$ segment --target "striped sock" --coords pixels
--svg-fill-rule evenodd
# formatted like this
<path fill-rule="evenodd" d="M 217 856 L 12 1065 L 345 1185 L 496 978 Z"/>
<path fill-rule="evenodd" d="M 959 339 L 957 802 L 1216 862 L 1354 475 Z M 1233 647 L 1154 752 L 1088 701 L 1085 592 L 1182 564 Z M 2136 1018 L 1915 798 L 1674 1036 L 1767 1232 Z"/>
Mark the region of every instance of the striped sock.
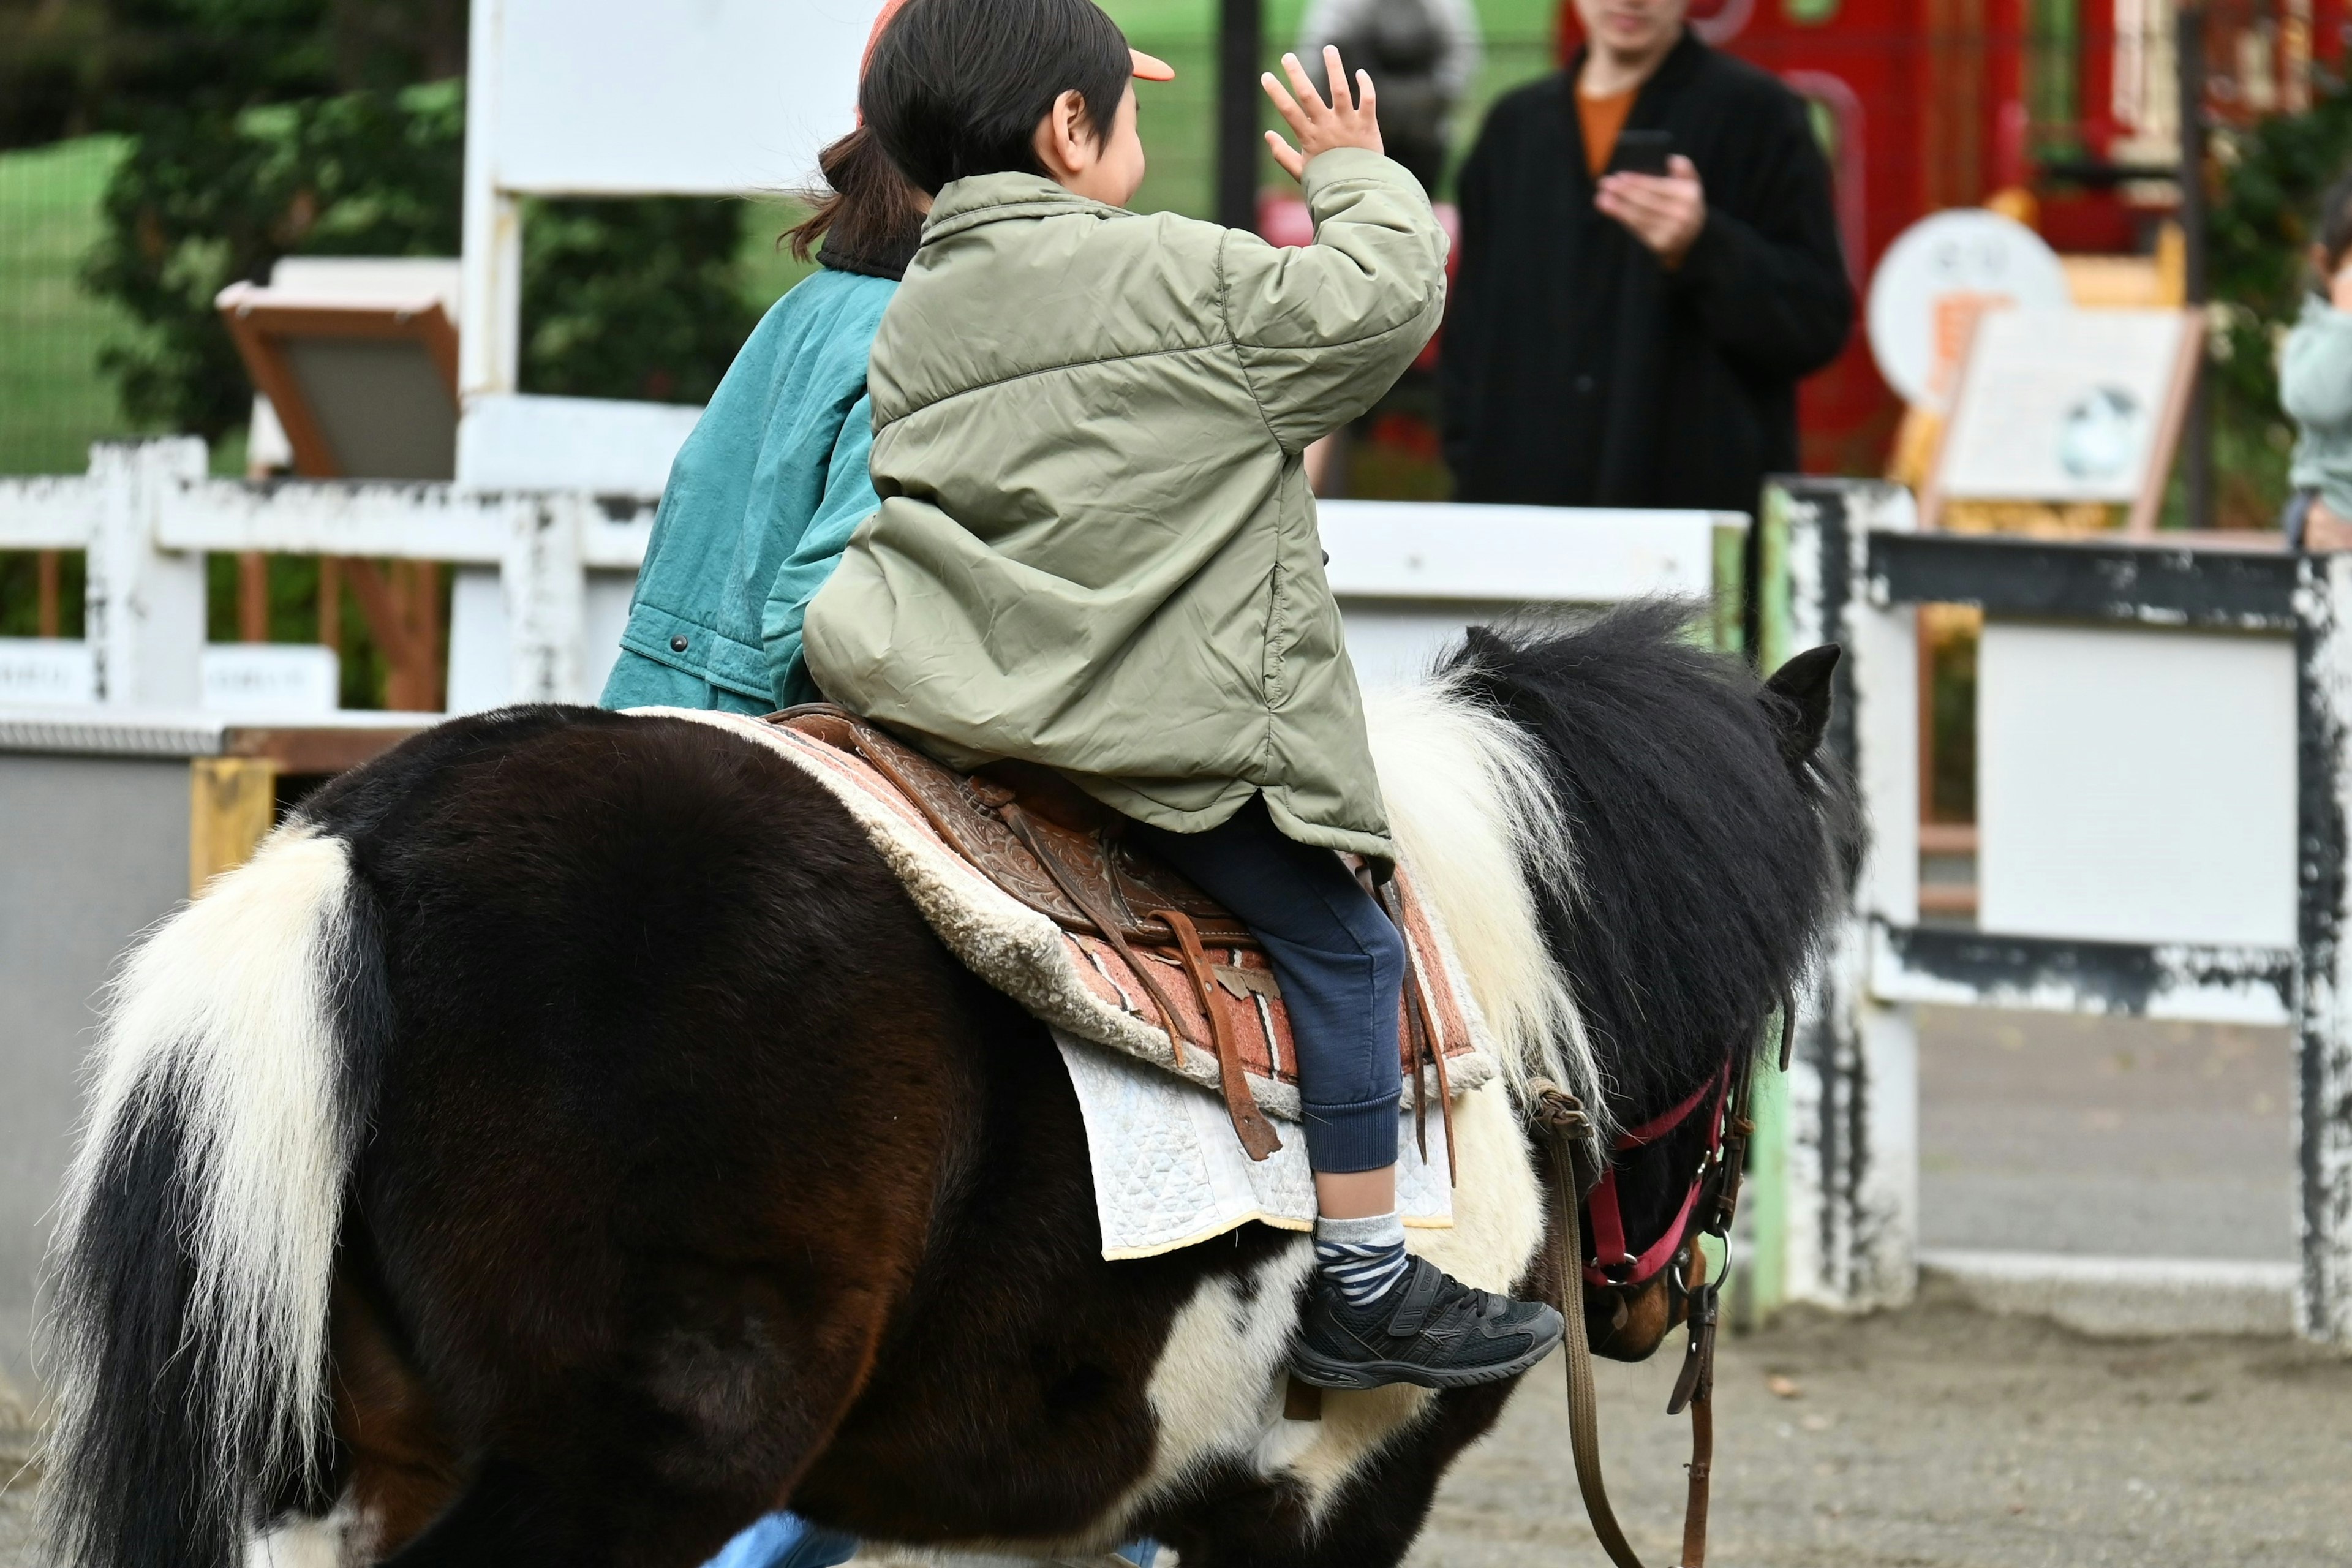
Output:
<path fill-rule="evenodd" d="M 1338 1288 L 1351 1307 L 1364 1309 L 1386 1295 L 1405 1273 L 1404 1231 L 1399 1213 L 1393 1212 L 1381 1215 L 1351 1219 L 1318 1218 L 1315 1242 L 1318 1269 Z"/>

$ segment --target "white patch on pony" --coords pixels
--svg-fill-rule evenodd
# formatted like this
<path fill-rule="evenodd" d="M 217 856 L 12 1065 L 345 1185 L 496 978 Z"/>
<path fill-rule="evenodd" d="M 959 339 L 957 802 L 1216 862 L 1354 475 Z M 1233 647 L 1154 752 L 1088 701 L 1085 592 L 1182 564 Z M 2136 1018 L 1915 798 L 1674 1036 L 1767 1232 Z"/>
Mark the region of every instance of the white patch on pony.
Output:
<path fill-rule="evenodd" d="M 1313 1264 L 1312 1243 L 1303 1237 L 1258 1266 L 1246 1290 L 1233 1278 L 1206 1279 L 1179 1313 L 1147 1391 L 1159 1427 L 1152 1468 L 1111 1517 L 1130 1521 L 1151 1502 L 1179 1492 L 1200 1470 L 1218 1463 L 1237 1463 L 1267 1479 L 1288 1479 L 1303 1489 L 1309 1511 L 1319 1514 L 1386 1447 L 1426 1419 L 1433 1404 L 1430 1392 L 1406 1384 L 1367 1391 L 1326 1390 L 1319 1422 L 1282 1419 L 1286 1354 Z M 1407 1247 L 1475 1288 L 1507 1292 L 1526 1272 L 1543 1239 L 1542 1200 L 1526 1139 L 1507 1088 L 1497 1082 L 1456 1099 L 1454 1122 L 1461 1171 L 1452 1229 L 1409 1229 Z"/>
<path fill-rule="evenodd" d="M 349 860 L 344 844 L 293 822 L 272 835 L 246 866 L 215 879 L 196 900 L 162 924 L 132 952 L 116 980 L 94 1067 L 89 1120 L 68 1180 L 56 1247 L 72 1247 L 96 1191 L 146 1118 L 167 1114 L 179 1120 L 194 1214 L 191 1338 L 211 1352 L 222 1380 L 215 1433 L 225 1453 L 244 1450 L 235 1435 L 253 1422 L 273 1436 L 262 1463 L 314 1462 L 326 1428 L 329 1296 L 351 1129 L 335 1090 L 340 1057 L 328 992 L 346 935 Z M 72 1321 L 60 1321 L 61 1428 L 77 1425 L 93 1352 Z M 82 1447 L 62 1431 L 53 1452 L 77 1453 Z"/>
<path fill-rule="evenodd" d="M 1549 1076 L 1577 1095 L 1596 1119 L 1606 1117 L 1600 1068 L 1572 990 L 1546 942 L 1529 873 L 1572 890 L 1577 872 L 1565 819 L 1533 738 L 1507 718 L 1471 697 L 1458 679 L 1437 675 L 1419 683 L 1369 691 L 1365 700 L 1368 735 L 1402 862 L 1444 930 L 1496 1043 L 1506 1079 L 1521 1100 L 1530 1079 Z"/>
<path fill-rule="evenodd" d="M 1386 1447 L 1427 1419 L 1434 1402 L 1431 1392 L 1405 1384 L 1367 1391 L 1325 1390 L 1321 1420 L 1297 1423 L 1282 1417 L 1286 1352 L 1314 1263 L 1311 1241 L 1303 1236 L 1266 1258 L 1245 1278 L 1207 1278 L 1180 1310 L 1146 1390 L 1158 1426 L 1153 1460 L 1144 1478 L 1080 1540 L 1068 1542 L 995 1543 L 992 1553 L 866 1543 L 849 1568 L 1034 1568 L 1066 1564 L 1109 1568 L 1108 1546 L 1138 1535 L 1138 1521 L 1151 1505 L 1177 1495 L 1202 1470 L 1224 1463 L 1300 1486 L 1311 1514 L 1319 1516 Z M 1456 1099 L 1454 1115 L 1461 1173 L 1452 1229 L 1408 1229 L 1407 1247 L 1475 1288 L 1507 1292 L 1525 1275 L 1543 1240 L 1542 1196 L 1524 1132 L 1506 1086 L 1496 1081 Z"/>
<path fill-rule="evenodd" d="M 362 1532 L 354 1530 L 358 1516 L 348 1496 L 323 1519 L 290 1519 L 247 1543 L 243 1568 L 352 1568 L 373 1560 L 375 1553 L 364 1549 L 359 1538 Z"/>

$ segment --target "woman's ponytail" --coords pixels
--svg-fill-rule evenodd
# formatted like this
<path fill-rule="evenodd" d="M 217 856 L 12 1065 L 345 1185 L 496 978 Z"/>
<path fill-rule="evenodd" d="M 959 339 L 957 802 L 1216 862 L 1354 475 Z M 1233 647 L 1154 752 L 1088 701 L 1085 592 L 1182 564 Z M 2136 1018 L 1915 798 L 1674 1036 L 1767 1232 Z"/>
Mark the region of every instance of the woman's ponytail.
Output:
<path fill-rule="evenodd" d="M 926 203 L 895 166 L 869 129 L 863 125 L 824 148 L 818 160 L 824 189 L 809 193 L 813 211 L 782 237 L 795 258 L 806 262 L 822 239 L 826 262 L 837 268 L 895 278 L 900 276 L 919 246 Z"/>

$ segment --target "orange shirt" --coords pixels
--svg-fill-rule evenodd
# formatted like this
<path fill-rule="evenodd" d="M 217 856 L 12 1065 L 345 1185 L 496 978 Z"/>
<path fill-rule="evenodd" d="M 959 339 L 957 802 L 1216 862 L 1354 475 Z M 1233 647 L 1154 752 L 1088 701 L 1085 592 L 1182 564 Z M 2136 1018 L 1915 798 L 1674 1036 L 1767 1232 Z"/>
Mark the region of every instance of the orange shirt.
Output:
<path fill-rule="evenodd" d="M 1616 141 L 1633 105 L 1639 89 L 1633 89 L 1604 98 L 1587 97 L 1580 89 L 1575 95 L 1589 174 L 1597 179 L 1608 165 Z"/>

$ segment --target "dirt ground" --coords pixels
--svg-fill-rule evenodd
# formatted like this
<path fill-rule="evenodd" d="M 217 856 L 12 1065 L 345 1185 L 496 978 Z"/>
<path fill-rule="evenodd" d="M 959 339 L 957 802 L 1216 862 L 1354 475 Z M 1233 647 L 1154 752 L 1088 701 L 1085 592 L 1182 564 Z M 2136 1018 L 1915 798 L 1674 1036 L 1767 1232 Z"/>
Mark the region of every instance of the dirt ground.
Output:
<path fill-rule="evenodd" d="M 1996 1319 L 1933 1297 L 1906 1311 L 1852 1321 L 1801 1311 L 1763 1333 L 1727 1342 L 1720 1359 L 1712 1562 L 1719 1568 L 2226 1568 L 2352 1564 L 2352 1362 L 2282 1341 L 2093 1342 L 2032 1321 Z M 1551 1364 L 1528 1379 L 1495 1435 L 1465 1457 L 1447 1480 L 1410 1568 L 1575 1568 L 1606 1563 L 1583 1523 L 1569 1464 L 1560 1371 Z M 1646 1560 L 1671 1564 L 1678 1538 L 1687 1425 L 1661 1415 L 1677 1354 L 1643 1368 L 1603 1367 L 1603 1435 L 1619 1514 Z M 33 1491 L 23 1479 L 0 1494 L 0 1568 L 33 1568 L 26 1533 Z M 15 1473 L 24 1445 L 0 1435 L 0 1474 Z"/>
<path fill-rule="evenodd" d="M 1767 1331 L 1726 1342 L 1719 1358 L 1711 1563 L 1725 1568 L 2196 1568 L 2352 1563 L 2352 1362 L 2284 1340 L 2092 1341 L 2033 1320 L 1993 1318 L 1933 1295 L 1910 1310 L 1853 1321 L 1797 1311 Z M 1411 1568 L 1570 1568 L 1607 1563 L 1584 1525 L 1570 1467 L 1559 1371 L 1547 1366 L 1524 1384 L 1497 1431 L 1449 1476 Z M 1678 1542 L 1687 1426 L 1661 1415 L 1677 1357 L 1664 1352 L 1651 1366 L 1603 1369 L 1602 1429 L 1616 1512 L 1646 1561 L 1673 1563 Z"/>
<path fill-rule="evenodd" d="M 2293 1260 L 2297 1251 L 2293 1041 L 2284 1029 L 1924 1006 L 1917 1010 L 1920 1086 L 1920 1243 L 1926 1248 L 1971 1248 L 2190 1258 Z"/>

